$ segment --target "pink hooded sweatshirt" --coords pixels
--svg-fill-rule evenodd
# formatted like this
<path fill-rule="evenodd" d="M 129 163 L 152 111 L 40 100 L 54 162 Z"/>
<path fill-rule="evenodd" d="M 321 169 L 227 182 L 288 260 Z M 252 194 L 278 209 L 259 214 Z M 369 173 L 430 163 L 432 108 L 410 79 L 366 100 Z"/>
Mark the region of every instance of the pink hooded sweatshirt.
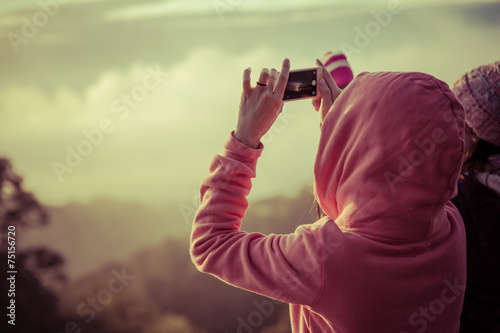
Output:
<path fill-rule="evenodd" d="M 201 204 L 194 221 L 191 240 L 191 258 L 200 271 L 212 274 L 230 284 L 290 304 L 292 332 L 379 333 L 437 333 L 458 332 L 466 279 L 465 233 L 463 223 L 457 210 L 449 201 L 455 194 L 464 151 L 464 113 L 462 107 L 445 83 L 423 73 L 390 73 L 363 73 L 357 76 L 337 99 L 324 120 L 314 168 L 315 196 L 327 216 L 310 225 L 302 225 L 293 233 L 285 235 L 249 233 L 238 230 L 248 205 L 246 198 L 251 188 L 251 178 L 256 176 L 256 163 L 264 146 L 251 149 L 230 136 L 222 156 L 216 155 L 201 188 Z"/>

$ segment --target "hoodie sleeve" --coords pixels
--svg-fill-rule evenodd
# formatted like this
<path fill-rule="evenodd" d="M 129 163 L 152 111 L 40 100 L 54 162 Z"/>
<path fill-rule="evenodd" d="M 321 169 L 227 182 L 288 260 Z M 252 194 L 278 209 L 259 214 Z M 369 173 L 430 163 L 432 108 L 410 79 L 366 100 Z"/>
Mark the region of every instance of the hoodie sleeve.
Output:
<path fill-rule="evenodd" d="M 314 228 L 300 227 L 292 234 L 284 235 L 265 235 L 258 233 L 248 233 L 239 230 L 248 205 L 246 198 L 251 188 L 251 178 L 255 177 L 256 162 L 264 146 L 260 143 L 256 150 L 242 144 L 231 135 L 225 146 L 222 156 L 216 155 L 211 163 L 209 176 L 204 179 L 201 188 L 201 203 L 194 220 L 191 237 L 190 251 L 192 260 L 200 271 L 211 274 L 232 285 L 276 299 L 283 302 L 313 306 L 321 294 L 323 282 L 324 249 Z"/>

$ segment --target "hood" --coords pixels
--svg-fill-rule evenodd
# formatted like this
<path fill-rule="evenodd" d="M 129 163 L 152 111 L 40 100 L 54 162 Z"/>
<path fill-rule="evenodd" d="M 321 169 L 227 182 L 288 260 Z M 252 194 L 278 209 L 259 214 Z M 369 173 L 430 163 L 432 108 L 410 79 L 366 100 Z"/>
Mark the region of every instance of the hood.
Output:
<path fill-rule="evenodd" d="M 314 167 L 315 196 L 324 212 L 344 230 L 352 230 L 361 234 L 388 239 L 406 241 L 423 239 L 441 224 L 447 223 L 443 207 L 456 193 L 456 186 L 461 168 L 465 146 L 464 139 L 464 110 L 446 83 L 424 73 L 383 72 L 379 73 L 360 73 L 338 97 L 324 120 Z"/>

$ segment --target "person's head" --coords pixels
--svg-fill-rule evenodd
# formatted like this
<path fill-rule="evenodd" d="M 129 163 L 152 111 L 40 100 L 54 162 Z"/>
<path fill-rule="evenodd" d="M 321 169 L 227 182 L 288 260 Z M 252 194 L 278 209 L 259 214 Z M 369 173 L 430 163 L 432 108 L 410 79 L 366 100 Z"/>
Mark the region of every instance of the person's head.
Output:
<path fill-rule="evenodd" d="M 463 172 L 475 173 L 484 169 L 488 162 L 489 156 L 500 154 L 500 61 L 493 63 L 477 67 L 460 77 L 454 84 L 452 89 L 463 106 L 465 111 L 466 123 L 465 137 L 466 141 L 466 150 L 463 168 Z"/>
<path fill-rule="evenodd" d="M 462 106 L 446 83 L 424 73 L 379 72 L 375 73 L 361 73 L 342 91 L 326 115 L 321 130 L 320 140 L 314 166 L 315 196 L 325 214 L 343 228 L 362 230 L 372 236 L 403 240 L 418 239 L 432 231 L 444 214 L 444 207 L 457 191 L 457 183 L 462 165 L 465 148 L 464 137 L 465 116 Z"/>

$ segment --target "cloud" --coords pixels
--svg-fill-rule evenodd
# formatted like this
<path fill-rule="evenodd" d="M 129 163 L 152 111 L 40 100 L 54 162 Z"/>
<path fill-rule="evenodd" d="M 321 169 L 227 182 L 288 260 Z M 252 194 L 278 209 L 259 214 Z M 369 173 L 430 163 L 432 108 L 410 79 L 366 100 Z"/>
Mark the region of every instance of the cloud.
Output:
<path fill-rule="evenodd" d="M 101 74 L 97 80 L 81 92 L 60 85 L 52 94 L 34 87 L 13 86 L 0 93 L 0 108 L 3 120 L 0 124 L 1 141 L 10 143 L 1 147 L 4 154 L 14 157 L 15 165 L 28 175 L 29 186 L 39 194 L 42 200 L 52 203 L 65 202 L 68 198 L 87 200 L 97 195 L 146 200 L 173 200 L 183 193 L 185 197 L 192 195 L 191 186 L 197 186 L 205 174 L 212 155 L 219 150 L 235 125 L 241 89 L 241 73 L 250 64 L 263 64 L 280 57 L 264 47 L 238 59 L 212 48 L 198 49 L 183 61 L 166 68 L 154 64 L 136 63 L 123 70 L 110 69 Z M 145 79 L 153 69 L 161 72 L 164 77 L 155 88 L 147 92 L 146 97 L 137 98 Z M 86 153 L 91 148 L 82 141 L 91 141 L 91 135 L 98 144 L 93 144 L 88 157 L 80 152 L 81 161 L 72 167 L 66 160 L 69 150 Z M 95 134 L 103 119 L 110 119 L 114 130 L 101 136 Z M 61 174 L 61 183 L 52 167 L 53 161 L 73 169 Z M 39 152 L 34 158 L 33 151 Z M 34 159 L 37 163 L 28 163 Z"/>
<path fill-rule="evenodd" d="M 0 152 L 13 158 L 15 167 L 26 177 L 28 185 L 47 203 L 62 203 L 73 199 L 89 200 L 99 195 L 151 203 L 191 201 L 208 169 L 213 154 L 221 152 L 223 144 L 236 124 L 243 68 L 253 67 L 253 83 L 262 67 L 279 67 L 284 56 L 290 56 L 293 68 L 309 67 L 322 52 L 335 49 L 341 41 L 353 43 L 355 25 L 363 28 L 367 21 L 374 20 L 369 11 L 334 18 L 334 11 L 325 12 L 317 21 L 303 21 L 301 17 L 314 17 L 315 12 L 283 14 L 272 22 L 276 26 L 258 26 L 273 15 L 233 15 L 221 24 L 216 15 L 199 20 L 195 17 L 133 22 L 106 22 L 101 25 L 87 20 L 92 10 L 88 7 L 81 18 L 72 20 L 76 12 L 65 11 L 15 57 L 6 57 L 0 66 L 3 77 L 9 77 L 0 84 Z M 470 6 L 449 13 L 447 8 L 408 8 L 394 18 L 364 49 L 348 58 L 355 72 L 385 70 L 416 70 L 430 73 L 450 83 L 463 72 L 477 65 L 495 60 L 500 50 L 495 40 L 499 24 L 490 21 L 483 25 L 480 20 L 468 21 Z M 256 198 L 280 194 L 292 194 L 304 185 L 312 183 L 312 168 L 318 137 L 318 119 L 308 101 L 287 103 L 283 119 L 279 120 L 268 138 L 251 195 Z M 71 173 L 64 173 L 64 182 L 59 182 L 51 166 L 52 162 L 66 163 L 67 146 L 75 150 L 80 142 L 90 140 L 83 134 L 100 127 L 102 119 L 111 119 L 113 127 Z M 141 94 L 148 68 L 166 73 L 160 85 Z M 124 98 L 134 94 L 140 98 L 129 106 Z M 109 9 L 114 2 L 93 3 Z"/>

